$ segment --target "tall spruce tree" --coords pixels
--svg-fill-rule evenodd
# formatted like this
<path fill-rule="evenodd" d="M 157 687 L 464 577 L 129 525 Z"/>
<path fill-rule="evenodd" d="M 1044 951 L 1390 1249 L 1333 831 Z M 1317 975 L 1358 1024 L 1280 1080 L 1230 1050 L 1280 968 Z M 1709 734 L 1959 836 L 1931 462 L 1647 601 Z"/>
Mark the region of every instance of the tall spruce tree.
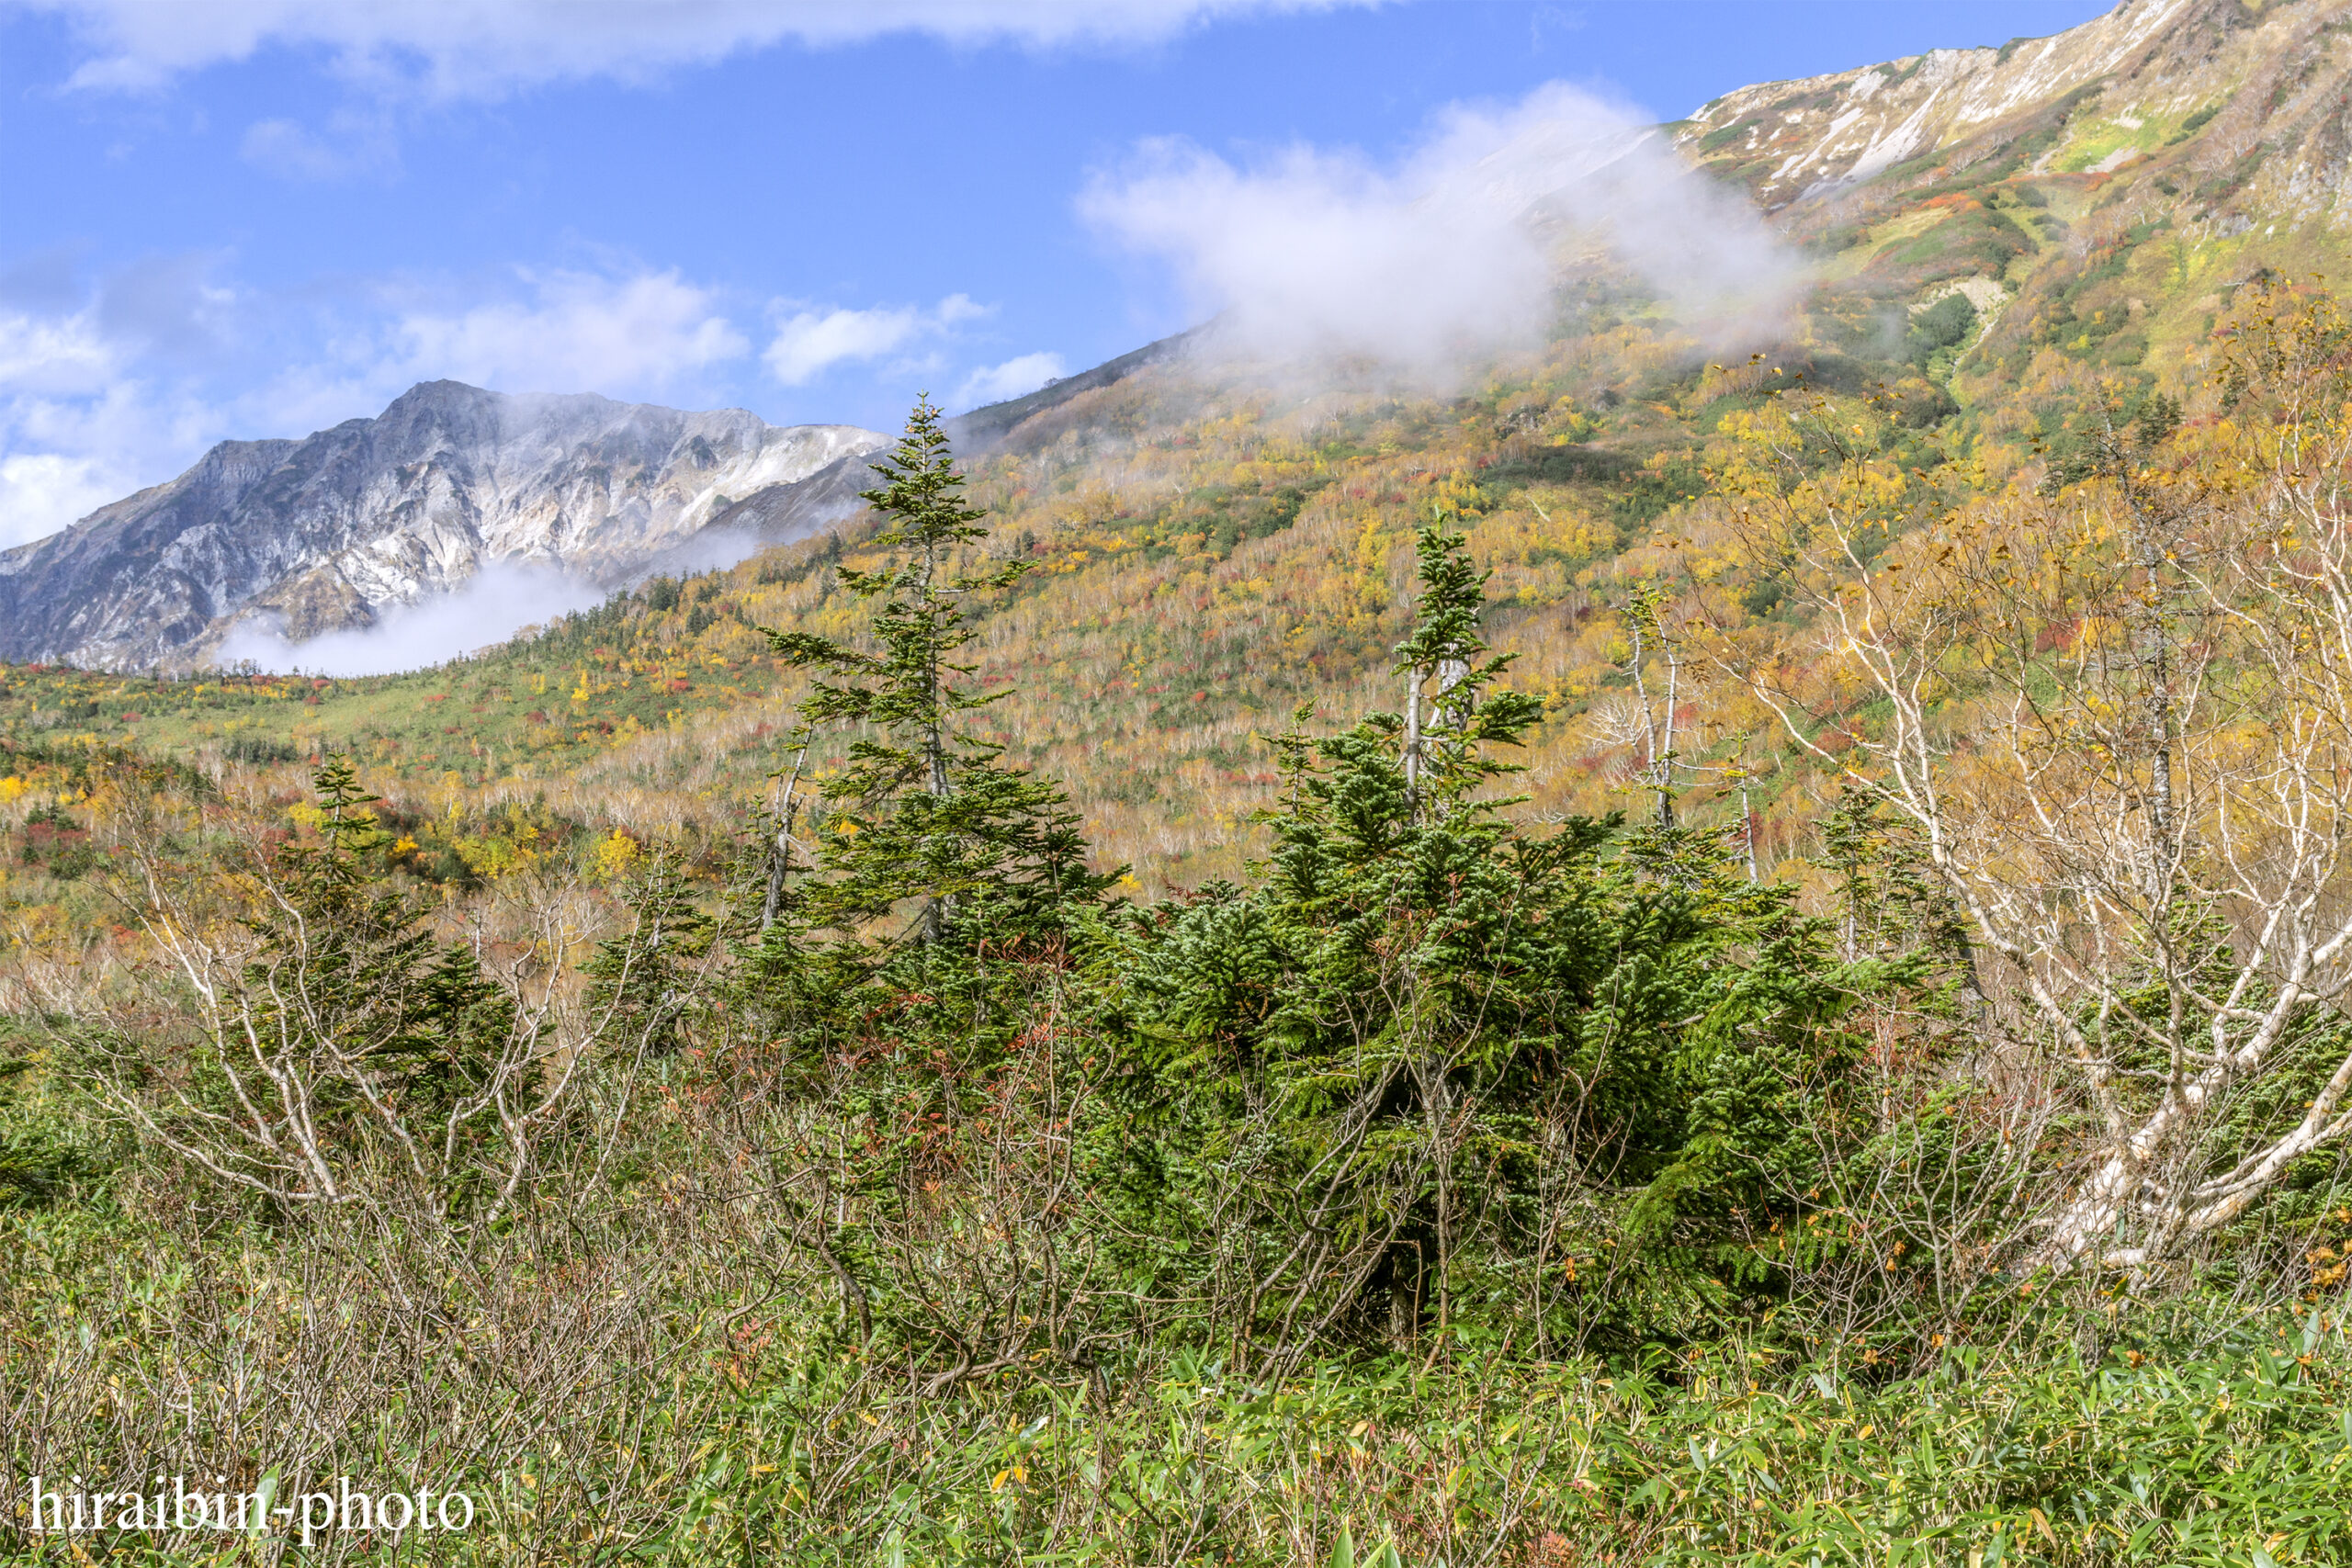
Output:
<path fill-rule="evenodd" d="M 888 971 L 938 992 L 968 954 L 984 947 L 1001 954 L 1065 937 L 1074 911 L 1097 902 L 1120 872 L 1091 872 L 1080 820 L 1060 786 L 1006 762 L 1004 746 L 976 734 L 971 716 L 1014 694 L 1010 687 L 983 694 L 969 680 L 976 667 L 957 657 L 976 636 L 969 614 L 975 600 L 1017 583 L 1026 562 L 980 563 L 977 547 L 988 536 L 984 510 L 968 505 L 937 407 L 920 400 L 892 453 L 873 466 L 886 482 L 863 495 L 886 522 L 871 544 L 889 556 L 875 570 L 840 569 L 841 583 L 872 608 L 870 649 L 792 630 L 767 633 L 780 657 L 820 672 L 800 709 L 804 726 L 849 734 L 843 768 L 825 782 L 809 826 L 813 863 L 798 885 L 772 904 L 768 970 L 797 969 L 836 999 Z"/>
<path fill-rule="evenodd" d="M 1422 588 L 1416 601 L 1412 631 L 1396 650 L 1400 670 L 1408 675 L 1403 773 L 1413 809 L 1446 811 L 1493 778 L 1517 769 L 1496 760 L 1487 749 L 1497 744 L 1518 745 L 1521 734 L 1543 716 L 1541 701 L 1523 694 L 1501 693 L 1481 704 L 1482 697 L 1517 656 L 1506 655 L 1480 660 L 1489 650 L 1480 630 L 1488 572 L 1478 570 L 1466 553 L 1466 536 L 1447 530 L 1442 513 L 1433 513 L 1431 522 L 1417 531 L 1417 558 Z"/>
<path fill-rule="evenodd" d="M 815 673 L 789 745 L 797 754 L 775 826 L 779 858 L 744 889 L 760 913 L 758 940 L 735 975 L 729 1021 L 768 1048 L 764 1058 L 790 1091 L 823 1107 L 806 1143 L 776 1152 L 775 1187 L 794 1236 L 825 1260 L 842 1290 L 843 1329 L 865 1346 L 886 1340 L 944 1388 L 972 1367 L 974 1325 L 940 1275 L 942 1256 L 910 1238 L 931 1234 L 942 1205 L 987 1205 L 987 1183 L 942 1172 L 995 1168 L 986 1129 L 1062 1069 L 1052 1051 L 1030 1051 L 1100 932 L 1104 893 L 1124 871 L 1091 872 L 1080 820 L 1060 786 L 1018 767 L 979 729 L 982 712 L 1014 694 L 979 691 L 968 659 L 976 605 L 1018 581 L 1024 563 L 986 560 L 984 512 L 967 503 L 937 408 L 920 400 L 866 499 L 881 515 L 880 566 L 839 568 L 839 581 L 870 610 L 866 637 L 839 641 L 791 630 L 767 633 L 781 657 Z M 981 1252 L 954 1267 L 1012 1271 L 1012 1294 L 1023 1291 L 1026 1236 L 995 1218 L 961 1231 Z M 988 1333 L 1027 1343 L 1035 1316 L 1009 1311 Z M 797 809 L 813 780 L 813 810 Z"/>

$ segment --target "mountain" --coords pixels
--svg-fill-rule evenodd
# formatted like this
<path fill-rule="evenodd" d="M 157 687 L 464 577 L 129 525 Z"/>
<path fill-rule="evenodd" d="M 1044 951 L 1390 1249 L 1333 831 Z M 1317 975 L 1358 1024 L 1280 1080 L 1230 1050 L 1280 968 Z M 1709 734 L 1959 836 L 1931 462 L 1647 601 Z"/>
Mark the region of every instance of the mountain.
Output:
<path fill-rule="evenodd" d="M 1737 424 L 1799 374 L 1869 432 L 1891 468 L 1962 496 L 2023 480 L 2106 402 L 2189 393 L 2244 285 L 2266 275 L 2352 276 L 2352 4 L 2140 0 L 2052 39 L 1932 53 L 1729 94 L 1664 132 L 1709 177 L 1749 193 L 1808 267 L 1809 288 L 1768 342 L 1710 342 L 1635 276 L 1574 275 L 1554 340 L 1442 397 L 1331 382 L 1266 385 L 1164 344 L 955 423 L 976 501 L 992 509 L 991 549 L 1031 565 L 1018 590 L 982 606 L 977 678 L 1013 691 L 986 719 L 1014 757 L 1069 784 L 1102 856 L 1159 886 L 1238 874 L 1272 775 L 1263 743 L 1304 701 L 1328 724 L 1397 699 L 1390 671 L 1412 583 L 1412 528 L 1450 503 L 1490 579 L 1489 635 L 1551 715 L 1526 747 L 1528 810 L 1593 813 L 1625 807 L 1634 742 L 1629 589 L 1725 572 L 1725 504 L 1707 494 Z M 831 567 L 876 565 L 852 529 L 837 547 L 787 548 L 628 599 L 465 667 L 317 688 L 269 682 L 141 686 L 64 671 L 0 677 L 0 735 L 87 735 L 173 751 L 340 749 L 436 802 L 558 798 L 587 820 L 664 823 L 730 802 L 774 766 L 774 728 L 805 676 L 777 667 L 758 626 L 850 635 L 864 622 Z M 786 486 L 716 486 L 734 500 L 675 538 L 820 533 L 871 479 L 847 453 Z M 1808 853 L 1821 782 L 1787 758 L 1747 753 L 1760 856 Z M 1677 716 L 1695 776 L 1713 780 L 1771 728 L 1704 686 Z M 1731 602 L 1760 622 L 1788 614 L 1767 581 L 1734 582 Z M 71 641 L 21 636 L 3 597 L 0 632 L 22 659 Z M 1691 819 L 1742 807 L 1711 784 L 1692 786 Z"/>
<path fill-rule="evenodd" d="M 2186 117 L 2231 90 L 2284 44 L 2319 17 L 2319 6 L 2255 8 L 2229 0 L 2130 0 L 2106 15 L 2051 38 L 2015 39 L 1997 48 L 1946 49 L 1836 74 L 1743 87 L 1713 100 L 1677 129 L 1681 148 L 1713 174 L 1744 185 L 1767 211 L 1827 197 L 1941 148 L 1973 141 L 1995 146 L 2021 130 L 2037 136 L 2037 172 L 2105 173 L 2159 145 Z M 2072 124 L 2075 141 L 2088 127 L 2077 118 L 2101 97 L 2107 111 L 2089 122 L 2113 128 L 2112 144 L 2068 157 L 2057 133 Z"/>
<path fill-rule="evenodd" d="M 855 507 L 854 491 L 871 482 L 860 459 L 887 444 L 882 434 L 845 425 L 771 426 L 742 410 L 689 412 L 589 396 L 509 396 L 445 380 L 417 385 L 375 418 L 353 420 L 302 439 L 220 443 L 179 478 L 107 506 L 53 536 L 0 554 L 0 659 L 119 668 L 198 663 L 240 622 L 266 618 L 291 639 L 371 623 L 384 610 L 459 586 L 490 562 L 536 562 L 616 587 L 683 556 L 721 518 L 735 557 L 752 544 L 801 537 Z"/>
<path fill-rule="evenodd" d="M 967 457 L 984 456 L 1002 446 L 1016 428 L 1035 416 L 1060 408 L 1080 395 L 1112 386 L 1150 367 L 1178 360 L 1197 339 L 1202 328 L 1164 338 L 1084 371 L 1049 381 L 1046 386 L 1023 396 L 972 410 L 945 422 L 956 452 Z"/>
<path fill-rule="evenodd" d="M 1977 432 L 2018 429 L 2018 402 L 2087 376 L 2154 373 L 2195 355 L 2237 287 L 2260 275 L 2341 278 L 2352 229 L 2352 7 L 2340 3 L 2250 5 L 2241 0 L 2131 0 L 2060 35 L 1975 49 L 1944 49 L 1837 74 L 1739 88 L 1670 129 L 1683 156 L 1713 179 L 1741 189 L 1815 255 L 1818 289 L 1804 338 L 1854 353 L 1891 305 L 1914 314 L 1940 296 L 1965 291 L 1979 319 L 1939 374 L 1962 409 L 1985 411 Z"/>
<path fill-rule="evenodd" d="M 712 514 L 696 541 L 707 536 L 725 540 L 732 553 L 741 554 L 741 545 L 784 543 L 808 537 L 863 508 L 859 494 L 876 484 L 866 448 L 860 448 L 801 480 L 769 486 Z M 1156 342 L 1085 371 L 1053 380 L 1035 391 L 951 417 L 944 423 L 956 452 L 968 462 L 1002 449 L 1016 429 L 1086 393 L 1114 385 L 1150 367 L 1168 362 L 1180 355 L 1193 334 L 1183 333 Z M 656 569 L 707 567 L 708 552 L 698 552 L 694 539 L 655 559 Z"/>

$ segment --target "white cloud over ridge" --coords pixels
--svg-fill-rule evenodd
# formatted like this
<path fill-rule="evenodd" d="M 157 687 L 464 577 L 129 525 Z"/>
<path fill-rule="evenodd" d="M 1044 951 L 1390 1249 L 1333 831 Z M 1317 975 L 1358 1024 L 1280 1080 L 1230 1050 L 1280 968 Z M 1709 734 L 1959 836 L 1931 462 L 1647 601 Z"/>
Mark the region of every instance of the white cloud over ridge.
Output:
<path fill-rule="evenodd" d="M 1250 352 L 1290 360 L 1361 356 L 1417 370 L 1439 371 L 1538 340 L 1550 324 L 1552 286 L 1561 250 L 1603 245 L 1694 320 L 1750 318 L 1778 310 L 1801 273 L 1752 209 L 1693 176 L 1634 113 L 1556 83 L 1504 109 L 1457 107 L 1441 117 L 1422 147 L 1395 168 L 1382 168 L 1353 153 L 1295 146 L 1243 167 L 1180 139 L 1146 143 L 1125 167 L 1097 174 L 1079 198 L 1081 216 L 1119 246 L 1166 265 L 1198 316 L 1221 316 L 1223 333 Z"/>
<path fill-rule="evenodd" d="M 482 303 L 451 314 L 419 309 L 403 313 L 391 328 L 396 378 L 452 378 L 511 391 L 596 391 L 626 397 L 657 391 L 699 371 L 748 354 L 752 345 L 722 312 L 715 291 L 688 283 L 673 269 L 616 278 L 578 272 L 519 273 L 534 297 Z"/>
<path fill-rule="evenodd" d="M 850 44 L 896 34 L 921 34 L 959 44 L 1012 43 L 1035 48 L 1126 46 L 1159 41 L 1217 17 L 1326 8 L 1366 0 L 614 0 L 590 6 L 553 0 L 12 0 L 19 7 L 63 14 L 72 20 L 91 54 L 73 78 L 80 87 L 140 90 L 274 46 L 327 51 L 343 74 L 379 85 L 447 97 L 494 97 L 537 83 L 603 76 L 629 82 L 782 43 L 818 47 Z"/>
<path fill-rule="evenodd" d="M 31 541 L 122 497 L 129 486 L 96 457 L 42 453 L 13 455 L 0 459 L 0 550 Z"/>
<path fill-rule="evenodd" d="M 131 370 L 141 350 L 141 311 L 98 300 L 65 312 L 17 309 L 0 301 L 0 550 L 39 538 L 133 491 L 151 471 L 156 453 L 187 442 L 194 411 L 186 400 L 162 400 Z M 104 319 L 115 315 L 116 329 L 109 333 Z"/>
<path fill-rule="evenodd" d="M 1020 355 L 999 365 L 975 369 L 961 385 L 950 403 L 956 408 L 968 409 L 1021 397 L 1067 374 L 1062 356 L 1047 351 Z"/>
<path fill-rule="evenodd" d="M 874 360 L 910 348 L 922 340 L 944 335 L 960 323 L 987 315 L 989 310 L 960 293 L 948 296 L 929 311 L 911 306 L 865 309 L 797 310 L 782 319 L 763 358 L 775 378 L 787 386 L 803 386 L 839 364 Z"/>

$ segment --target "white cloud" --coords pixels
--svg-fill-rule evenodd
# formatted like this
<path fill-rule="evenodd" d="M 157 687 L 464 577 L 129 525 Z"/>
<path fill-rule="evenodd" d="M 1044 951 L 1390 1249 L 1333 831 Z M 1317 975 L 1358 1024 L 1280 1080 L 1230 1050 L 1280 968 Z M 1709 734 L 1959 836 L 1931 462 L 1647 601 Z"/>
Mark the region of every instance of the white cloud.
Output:
<path fill-rule="evenodd" d="M 874 360 L 906 349 L 923 339 L 944 334 L 959 323 L 987 315 L 989 310 L 961 293 L 949 296 L 929 311 L 911 306 L 868 309 L 797 310 L 783 319 L 763 357 L 773 375 L 786 386 L 802 386 L 840 363 Z"/>
<path fill-rule="evenodd" d="M 1315 9 L 1366 0 L 616 0 L 588 6 L 559 0 L 12 0 L 21 7 L 63 13 L 74 21 L 90 53 L 73 79 L 85 87 L 141 89 L 272 46 L 326 51 L 343 73 L 384 86 L 448 96 L 494 96 L 535 83 L 596 76 L 639 81 L 676 67 L 709 63 L 734 53 L 783 44 L 841 45 L 893 34 L 919 33 L 962 44 L 1008 42 L 1029 46 L 1129 45 L 1163 39 L 1217 17 Z"/>
<path fill-rule="evenodd" d="M 629 397 L 673 385 L 689 374 L 748 354 L 751 344 L 717 309 L 715 293 L 686 282 L 674 270 L 618 279 L 571 272 L 521 275 L 536 295 L 531 300 L 488 303 L 452 315 L 418 310 L 401 317 L 393 327 L 399 379 L 453 378 L 509 391 L 600 391 Z"/>
<path fill-rule="evenodd" d="M 0 310 L 0 394 L 85 394 L 101 390 L 120 371 L 120 355 L 86 311 L 62 316 Z"/>
<path fill-rule="evenodd" d="M 955 406 L 967 409 L 1009 400 L 1035 390 L 1066 374 L 1064 361 L 1058 354 L 1041 352 L 1018 356 L 997 366 L 975 369 L 961 385 L 952 400 Z"/>
<path fill-rule="evenodd" d="M 248 621 L 230 633 L 217 654 L 220 664 L 232 667 L 248 659 L 264 670 L 350 676 L 413 670 L 445 661 L 508 638 L 522 628 L 602 604 L 605 592 L 582 580 L 542 567 L 495 561 L 484 564 L 466 584 L 452 592 L 386 611 L 373 626 L 328 633 L 300 643 L 289 643 L 273 627 Z"/>
<path fill-rule="evenodd" d="M 919 312 L 910 306 L 893 310 L 833 310 L 826 312 L 800 311 L 784 321 L 763 356 L 774 376 L 786 385 L 802 386 L 838 362 L 875 358 L 910 342 L 919 331 Z"/>
<path fill-rule="evenodd" d="M 257 167 L 287 179 L 317 182 L 334 180 L 358 174 L 387 172 L 398 165 L 398 152 L 390 124 L 381 117 L 341 111 L 330 117 L 325 135 L 318 134 L 289 119 L 265 119 L 249 126 L 240 142 L 241 156 Z"/>
<path fill-rule="evenodd" d="M 126 376 L 91 392 L 46 396 L 29 394 L 0 383 L 0 549 L 31 541 L 66 526 L 96 508 L 175 474 L 221 434 L 222 411 L 215 402 L 186 385 L 163 389 L 144 379 Z"/>
<path fill-rule="evenodd" d="M 1751 209 L 1693 177 L 1633 114 L 1557 84 L 1503 111 L 1456 108 L 1442 116 L 1420 151 L 1391 170 L 1356 155 L 1296 146 L 1246 169 L 1183 141 L 1148 142 L 1125 169 L 1097 175 L 1080 197 L 1080 213 L 1117 243 L 1168 265 L 1199 314 L 1223 313 L 1227 329 L 1254 351 L 1289 358 L 1357 355 L 1417 367 L 1439 368 L 1538 339 L 1547 326 L 1556 247 L 1603 243 L 1652 283 L 1700 313 L 1730 314 L 1777 302 L 1796 272 Z"/>
<path fill-rule="evenodd" d="M 44 536 L 122 496 L 132 487 L 96 457 L 51 454 L 13 455 L 0 460 L 0 550 Z"/>
<path fill-rule="evenodd" d="M 179 434 L 182 423 L 171 412 L 150 405 L 143 385 L 127 377 L 130 348 L 102 327 L 98 305 L 63 313 L 0 310 L 0 549 L 51 534 L 130 489 L 139 465 L 125 458 Z"/>

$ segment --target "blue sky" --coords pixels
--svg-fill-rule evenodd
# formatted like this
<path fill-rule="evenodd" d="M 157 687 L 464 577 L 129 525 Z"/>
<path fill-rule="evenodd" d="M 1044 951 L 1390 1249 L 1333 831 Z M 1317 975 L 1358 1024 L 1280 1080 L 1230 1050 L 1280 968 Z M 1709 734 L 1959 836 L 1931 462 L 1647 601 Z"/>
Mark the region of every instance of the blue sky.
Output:
<path fill-rule="evenodd" d="M 1182 327 L 1216 303 L 1135 193 L 1178 164 L 1191 182 L 1280 166 L 1363 185 L 1411 165 L 1466 106 L 1505 115 L 1561 83 L 1636 121 L 1678 117 L 1732 86 L 2061 30 L 2102 10 L 2090 3 L 1511 4 L 1266 5 L 1238 0 L 746 0 L 564 5 L 519 0 L 401 0 L 328 6 L 289 0 L 0 0 L 0 547 L 46 534 L 98 503 L 172 476 L 218 438 L 294 435 L 375 411 L 414 380 L 447 375 L 510 390 L 589 390 L 692 407 L 742 405 L 770 420 L 895 425 L 918 388 L 956 405 L 1015 393 Z"/>

